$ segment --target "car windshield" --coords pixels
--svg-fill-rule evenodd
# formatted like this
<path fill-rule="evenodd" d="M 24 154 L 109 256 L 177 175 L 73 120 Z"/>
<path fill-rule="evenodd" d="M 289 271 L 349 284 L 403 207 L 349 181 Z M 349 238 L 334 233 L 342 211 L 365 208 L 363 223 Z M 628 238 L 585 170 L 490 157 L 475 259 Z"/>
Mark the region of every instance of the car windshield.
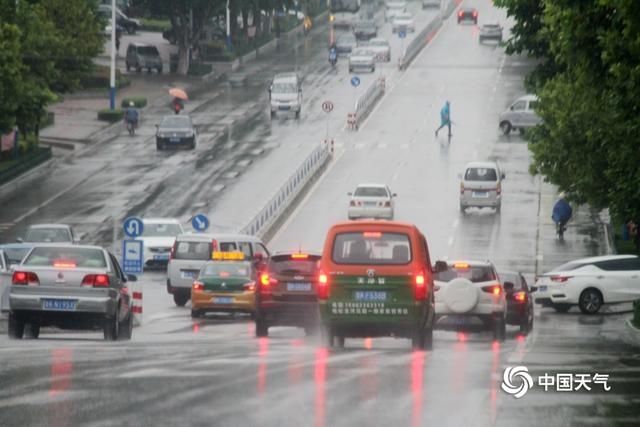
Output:
<path fill-rule="evenodd" d="M 498 29 L 500 28 L 498 24 L 486 24 L 482 26 L 486 29 Z"/>
<path fill-rule="evenodd" d="M 465 263 L 461 263 L 459 264 L 449 265 L 446 271 L 436 273 L 435 278 L 433 279 L 444 282 L 448 282 L 456 278 L 462 278 L 467 279 L 474 283 L 478 283 L 490 281 L 497 279 L 494 271 L 491 266 L 471 266 Z"/>
<path fill-rule="evenodd" d="M 176 248 L 174 256 L 175 259 L 198 260 L 211 260 L 212 252 L 211 242 L 180 241 L 176 243 Z"/>
<path fill-rule="evenodd" d="M 273 84 L 272 88 L 272 92 L 275 93 L 294 93 L 298 90 L 296 90 L 296 86 L 292 83 L 289 83 L 277 82 Z"/>
<path fill-rule="evenodd" d="M 191 128 L 191 122 L 188 116 L 182 116 L 176 115 L 178 116 L 172 116 L 164 118 L 160 126 L 162 128 Z"/>
<path fill-rule="evenodd" d="M 386 188 L 382 187 L 357 187 L 353 196 L 358 197 L 389 197 Z"/>
<path fill-rule="evenodd" d="M 23 265 L 28 266 L 70 268 L 106 268 L 106 261 L 103 251 L 99 249 L 89 248 L 79 248 L 71 246 L 65 247 L 38 247 L 34 248 L 25 260 Z"/>
<path fill-rule="evenodd" d="M 183 232 L 181 228 L 178 224 L 170 223 L 152 224 L 144 223 L 143 237 L 174 237 Z"/>
<path fill-rule="evenodd" d="M 247 262 L 213 262 L 205 265 L 202 269 L 200 273 L 199 279 L 210 278 L 224 278 L 228 277 L 241 278 L 250 278 L 251 272 L 251 264 Z"/>
<path fill-rule="evenodd" d="M 71 242 L 71 237 L 67 229 L 61 228 L 35 228 L 29 230 L 26 235 L 24 241 L 27 242 L 45 242 L 49 243 L 66 242 Z"/>
<path fill-rule="evenodd" d="M 497 173 L 495 169 L 491 168 L 477 168 L 468 168 L 465 173 L 464 179 L 470 181 L 497 181 Z"/>
<path fill-rule="evenodd" d="M 137 50 L 139 54 L 143 55 L 152 56 L 159 56 L 159 52 L 155 46 L 139 46 Z"/>
<path fill-rule="evenodd" d="M 269 270 L 276 274 L 290 274 L 311 275 L 315 274 L 318 268 L 318 262 L 320 258 L 319 256 L 310 256 L 306 259 L 293 259 L 288 255 L 284 256 L 273 256 L 270 262 Z"/>
<path fill-rule="evenodd" d="M 371 232 L 364 232 L 342 233 L 336 235 L 333 245 L 332 256 L 333 261 L 337 264 L 393 265 L 405 265 L 409 263 L 412 258 L 410 241 L 408 235 L 401 233 L 394 233 L 373 231 Z"/>

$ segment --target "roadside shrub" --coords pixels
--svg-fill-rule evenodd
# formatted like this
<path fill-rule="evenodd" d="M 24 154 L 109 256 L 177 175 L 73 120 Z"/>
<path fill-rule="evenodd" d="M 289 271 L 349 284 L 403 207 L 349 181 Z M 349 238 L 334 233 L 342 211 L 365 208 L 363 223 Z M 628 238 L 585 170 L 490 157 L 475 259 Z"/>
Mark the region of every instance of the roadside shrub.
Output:
<path fill-rule="evenodd" d="M 171 23 L 169 19 L 165 19 L 141 18 L 141 26 L 140 30 L 144 31 L 155 32 L 163 32 L 167 30 L 171 29 Z"/>
<path fill-rule="evenodd" d="M 103 109 L 98 111 L 97 116 L 98 120 L 106 121 L 113 123 L 122 120 L 124 114 L 122 109 L 113 109 L 115 110 L 107 109 Z"/>
<path fill-rule="evenodd" d="M 125 108 L 129 107 L 129 103 L 133 101 L 136 108 L 144 108 L 147 104 L 147 98 L 143 97 L 126 97 L 128 98 L 123 98 L 121 102 L 121 108 Z"/>
<path fill-rule="evenodd" d="M 110 87 L 110 69 L 108 66 L 96 65 L 93 72 L 83 77 L 80 82 L 81 87 L 85 89 L 92 89 L 99 88 L 101 89 Z M 122 75 L 118 69 L 116 69 L 116 87 L 119 88 L 128 86 L 130 84 L 130 80 L 126 77 Z"/>
<path fill-rule="evenodd" d="M 44 129 L 44 128 L 53 124 L 54 124 L 55 120 L 55 115 L 53 112 L 47 111 L 43 114 L 40 124 L 40 129 Z"/>

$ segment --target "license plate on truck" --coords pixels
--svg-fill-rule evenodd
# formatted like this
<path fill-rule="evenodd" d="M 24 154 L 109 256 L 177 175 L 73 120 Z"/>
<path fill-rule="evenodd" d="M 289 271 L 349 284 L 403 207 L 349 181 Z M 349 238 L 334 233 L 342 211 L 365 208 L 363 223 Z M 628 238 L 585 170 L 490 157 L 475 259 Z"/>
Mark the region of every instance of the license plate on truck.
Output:
<path fill-rule="evenodd" d="M 387 291 L 354 291 L 354 299 L 357 301 L 386 301 L 387 297 Z"/>
<path fill-rule="evenodd" d="M 58 299 L 42 299 L 42 307 L 44 310 L 67 311 L 76 311 L 77 302 L 76 300 Z"/>

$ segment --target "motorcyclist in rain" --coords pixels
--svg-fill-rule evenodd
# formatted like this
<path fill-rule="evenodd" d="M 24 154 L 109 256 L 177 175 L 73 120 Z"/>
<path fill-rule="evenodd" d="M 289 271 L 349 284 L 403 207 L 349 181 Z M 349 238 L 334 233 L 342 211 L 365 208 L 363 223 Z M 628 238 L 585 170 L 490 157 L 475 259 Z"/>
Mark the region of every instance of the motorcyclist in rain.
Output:
<path fill-rule="evenodd" d="M 135 107 L 135 103 L 131 100 L 125 112 L 125 120 L 127 129 L 131 135 L 133 135 L 138 124 L 139 117 L 139 113 Z"/>
<path fill-rule="evenodd" d="M 567 222 L 571 219 L 572 215 L 572 208 L 566 200 L 566 194 L 563 192 L 561 192 L 558 199 L 553 208 L 552 219 L 556 224 L 559 237 L 562 237 L 565 230 Z"/>
<path fill-rule="evenodd" d="M 337 47 L 335 42 L 333 42 L 330 47 L 329 50 L 329 61 L 333 67 L 336 65 L 338 56 Z"/>
<path fill-rule="evenodd" d="M 175 114 L 179 114 L 182 109 L 184 109 L 184 105 L 183 100 L 177 97 L 175 97 L 172 103 Z"/>

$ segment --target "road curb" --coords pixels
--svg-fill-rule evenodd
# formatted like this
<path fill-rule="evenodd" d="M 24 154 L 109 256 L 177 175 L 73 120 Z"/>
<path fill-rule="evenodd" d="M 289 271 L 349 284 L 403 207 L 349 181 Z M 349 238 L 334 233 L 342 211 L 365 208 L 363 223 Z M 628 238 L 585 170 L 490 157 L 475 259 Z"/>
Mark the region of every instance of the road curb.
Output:
<path fill-rule="evenodd" d="M 626 343 L 632 346 L 640 348 L 640 329 L 636 328 L 632 323 L 631 319 L 625 321 L 625 328 L 621 335 L 622 340 Z"/>

